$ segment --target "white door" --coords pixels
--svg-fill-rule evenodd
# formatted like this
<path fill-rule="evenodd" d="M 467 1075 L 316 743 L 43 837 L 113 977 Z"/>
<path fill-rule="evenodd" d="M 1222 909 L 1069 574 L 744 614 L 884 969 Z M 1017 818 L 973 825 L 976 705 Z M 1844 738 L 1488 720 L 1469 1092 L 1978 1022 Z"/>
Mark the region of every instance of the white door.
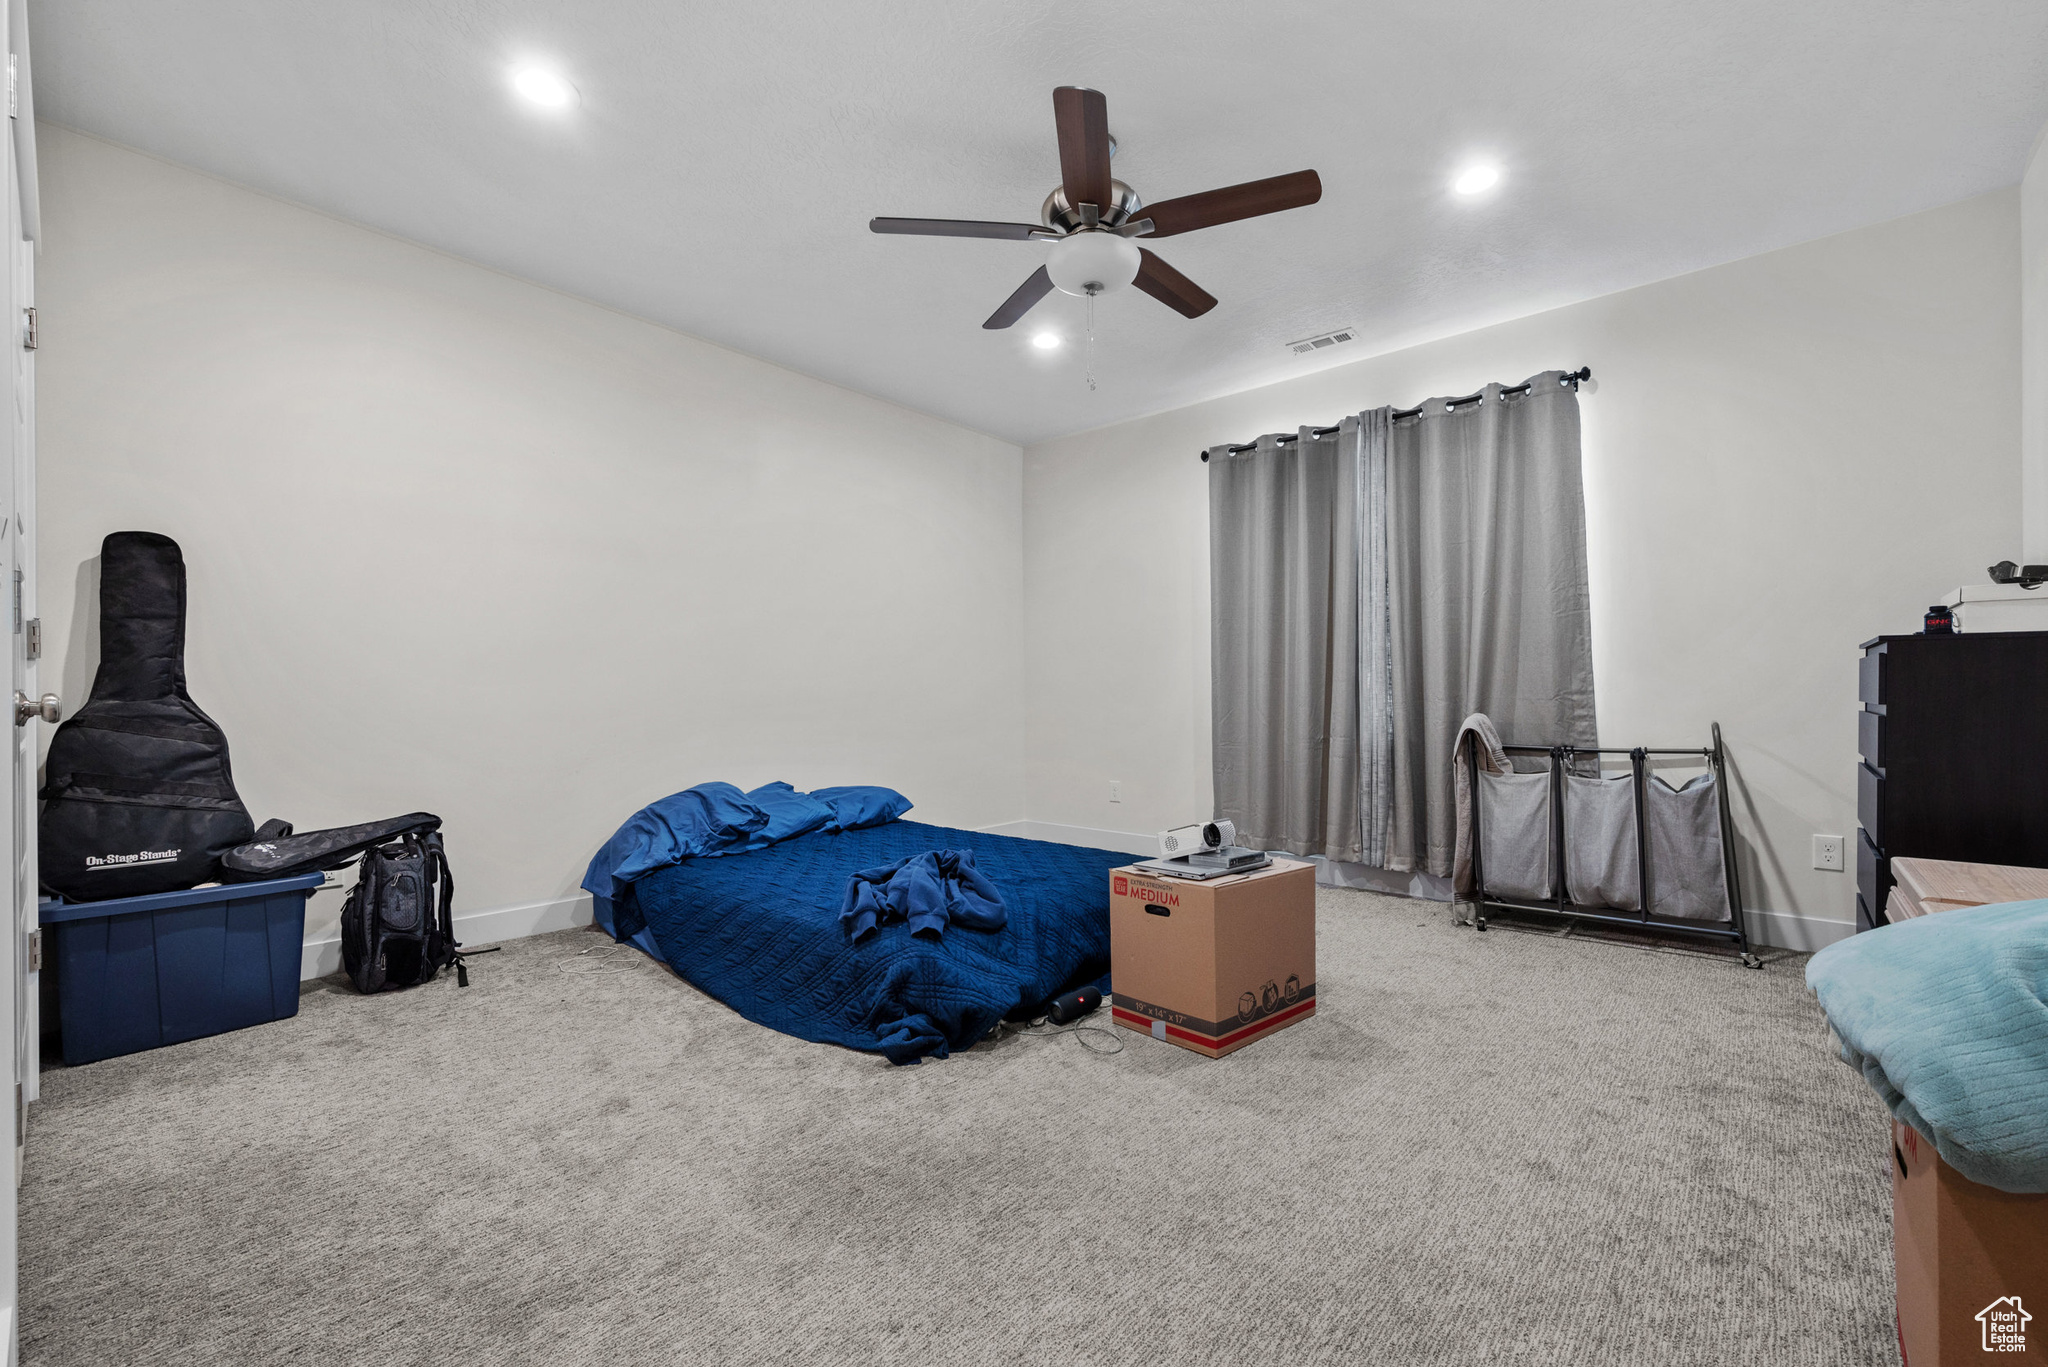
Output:
<path fill-rule="evenodd" d="M 39 699 L 40 626 L 37 605 L 34 432 L 34 244 L 23 233 L 22 161 L 13 157 L 7 240 L 11 250 L 13 319 L 11 392 L 13 516 L 10 541 L 15 598 L 12 614 L 11 670 L 15 692 L 25 699 L 38 699 L 38 715 L 45 720 L 57 709 Z M 38 879 L 36 828 L 36 798 L 40 725 L 17 716 L 12 781 L 18 970 L 16 977 L 16 1075 L 26 1103 L 37 1099 L 39 1068 L 39 965 L 29 949 L 37 929 Z M 32 127 L 19 136 L 33 137 Z"/>
<path fill-rule="evenodd" d="M 0 841 L 10 875 L 12 934 L 0 936 L 0 1019 L 9 1023 L 13 1061 L 12 1142 L 5 1146 L 10 1167 L 0 1193 L 0 1321 L 6 1367 L 18 1361 L 17 1197 L 28 1103 L 36 1098 L 39 1067 L 38 974 L 32 950 L 38 931 L 35 802 L 40 716 L 54 715 L 54 699 L 42 701 L 38 690 L 33 433 L 33 235 L 37 212 L 25 10 L 22 0 L 6 5 L 6 91 L 10 136 L 3 140 L 8 208 L 5 229 L 7 311 L 0 319 L 0 341 L 8 353 L 5 470 L 0 472 L 0 499 L 4 499 L 0 565 L 9 601 L 1 608 L 10 623 L 11 769 L 0 800 Z"/>
<path fill-rule="evenodd" d="M 37 699 L 37 717 L 46 725 L 61 706 L 39 694 L 40 625 L 37 602 L 34 430 L 34 242 L 27 240 L 24 218 L 24 177 L 34 175 L 33 160 L 11 155 L 7 243 L 11 248 L 13 320 L 11 393 L 13 518 L 10 540 L 14 558 L 11 568 L 15 587 L 11 668 L 16 692 L 24 699 Z M 28 950 L 37 931 L 38 875 L 36 825 L 40 725 L 18 716 L 12 780 L 17 950 L 21 967 L 16 976 L 16 1076 L 23 1089 L 23 1103 L 37 1100 L 40 1059 L 39 962 Z M 33 123 L 21 124 L 18 113 L 14 143 L 33 137 Z M 26 55 L 16 55 L 18 72 Z"/>
<path fill-rule="evenodd" d="M 16 1192 L 20 1180 L 27 1105 L 35 1096 L 38 1062 L 37 975 L 29 950 L 38 925 L 32 786 L 37 768 L 37 724 L 15 703 L 36 696 L 36 669 L 26 650 L 32 601 L 29 588 L 34 558 L 27 548 L 32 473 L 25 442 L 28 414 L 24 387 L 30 354 L 12 324 L 0 329 L 9 351 L 9 413 L 4 475 L 5 525 L 0 534 L 6 552 L 0 562 L 10 601 L 2 608 L 9 620 L 11 695 L 8 701 L 12 763 L 0 809 L 12 895 L 12 929 L 0 951 L 0 1008 L 12 1034 L 13 1075 L 9 1180 L 0 1203 L 0 1317 L 6 1325 L 5 1363 L 12 1367 L 18 1358 Z M 8 152 L 8 320 L 25 319 L 18 191 L 10 137 Z"/>

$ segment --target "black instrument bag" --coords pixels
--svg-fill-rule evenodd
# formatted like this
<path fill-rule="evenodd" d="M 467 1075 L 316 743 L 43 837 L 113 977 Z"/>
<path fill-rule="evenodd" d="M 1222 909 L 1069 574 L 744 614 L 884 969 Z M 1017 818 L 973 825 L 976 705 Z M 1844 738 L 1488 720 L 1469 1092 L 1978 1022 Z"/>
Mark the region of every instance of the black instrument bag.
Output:
<path fill-rule="evenodd" d="M 441 819 L 432 813 L 414 812 L 403 816 L 356 825 L 295 834 L 289 823 L 271 821 L 258 831 L 254 841 L 231 850 L 221 858 L 222 881 L 232 883 L 281 878 L 311 872 L 345 869 L 370 849 L 410 834 L 425 835 L 438 831 Z"/>
<path fill-rule="evenodd" d="M 189 696 L 185 675 L 186 579 L 179 546 L 167 536 L 146 532 L 116 532 L 103 541 L 100 577 L 100 660 L 89 700 L 54 732 L 45 767 L 40 834 L 40 868 L 43 885 L 71 900 L 99 900 L 187 889 L 219 877 L 221 854 L 253 837 L 254 825 L 233 784 L 225 736 Z"/>

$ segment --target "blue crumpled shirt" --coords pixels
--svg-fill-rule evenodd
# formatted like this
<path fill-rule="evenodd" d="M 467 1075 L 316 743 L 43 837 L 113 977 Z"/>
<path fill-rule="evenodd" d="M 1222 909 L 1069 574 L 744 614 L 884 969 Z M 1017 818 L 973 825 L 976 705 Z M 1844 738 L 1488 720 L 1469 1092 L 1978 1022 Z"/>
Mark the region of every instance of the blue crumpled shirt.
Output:
<path fill-rule="evenodd" d="M 851 943 L 862 943 L 884 925 L 907 921 L 911 935 L 939 939 L 949 922 L 983 930 L 1000 930 L 1007 922 L 1007 911 L 994 884 L 976 868 L 972 851 L 930 851 L 854 874 L 848 881 L 839 920 Z"/>

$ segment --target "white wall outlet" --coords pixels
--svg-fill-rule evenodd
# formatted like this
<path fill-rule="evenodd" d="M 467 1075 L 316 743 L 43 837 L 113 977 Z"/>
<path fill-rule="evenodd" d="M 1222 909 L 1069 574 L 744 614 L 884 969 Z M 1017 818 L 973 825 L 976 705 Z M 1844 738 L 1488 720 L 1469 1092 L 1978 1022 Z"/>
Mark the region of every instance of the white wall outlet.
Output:
<path fill-rule="evenodd" d="M 1845 867 L 1845 837 L 1829 835 L 1815 835 L 1812 839 L 1812 864 L 1816 870 L 1843 871 Z"/>
<path fill-rule="evenodd" d="M 1121 803 L 1121 783 L 1117 780 L 1110 780 L 1109 785 L 1109 802 L 1114 803 Z"/>

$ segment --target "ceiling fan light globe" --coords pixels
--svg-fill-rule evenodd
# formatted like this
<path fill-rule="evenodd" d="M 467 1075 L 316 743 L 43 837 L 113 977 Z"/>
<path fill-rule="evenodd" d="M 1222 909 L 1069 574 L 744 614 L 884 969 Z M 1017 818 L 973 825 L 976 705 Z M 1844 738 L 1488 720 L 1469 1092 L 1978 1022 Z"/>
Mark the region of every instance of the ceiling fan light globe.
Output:
<path fill-rule="evenodd" d="M 1082 231 L 1064 238 L 1053 246 L 1047 270 L 1055 287 L 1069 294 L 1083 297 L 1113 293 L 1130 284 L 1137 274 L 1141 263 L 1140 250 L 1127 239 L 1110 232 Z"/>

